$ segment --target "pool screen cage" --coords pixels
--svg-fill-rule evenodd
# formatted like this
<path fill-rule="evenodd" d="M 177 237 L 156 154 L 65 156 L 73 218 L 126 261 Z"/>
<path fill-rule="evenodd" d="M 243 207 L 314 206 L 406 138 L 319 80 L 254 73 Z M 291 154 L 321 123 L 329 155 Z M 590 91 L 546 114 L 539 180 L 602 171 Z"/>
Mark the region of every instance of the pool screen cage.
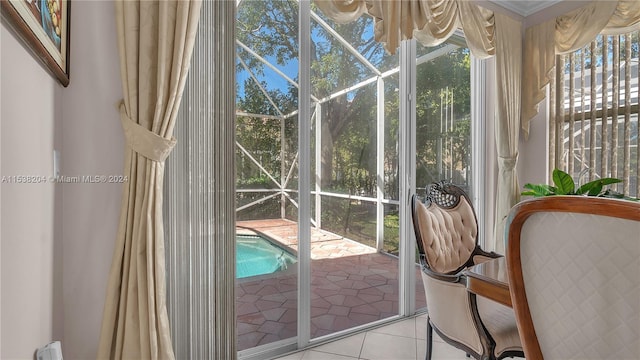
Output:
<path fill-rule="evenodd" d="M 311 10 L 312 51 L 311 128 L 311 160 L 312 178 L 311 223 L 315 228 L 331 231 L 389 253 L 397 252 L 397 246 L 386 247 L 385 238 L 398 237 L 398 94 L 400 65 L 397 55 L 389 55 L 373 38 L 373 20 L 365 15 L 352 24 L 337 25 L 315 9 Z M 297 221 L 298 161 L 297 49 L 292 47 L 293 42 L 281 34 L 295 31 L 297 15 L 285 14 L 286 8 L 296 9 L 297 2 L 289 0 L 257 1 L 238 1 L 236 49 L 237 88 L 236 93 L 236 214 L 238 220 L 283 219 Z M 432 161 L 422 160 L 418 155 L 417 172 L 418 193 L 429 181 L 448 179 L 467 187 L 470 182 L 470 154 L 460 160 L 457 148 L 469 145 L 469 136 L 461 136 L 457 125 L 463 121 L 470 122 L 470 113 L 455 109 L 454 91 L 449 85 L 432 89 L 437 107 L 425 133 L 425 144 L 432 149 Z M 425 48 L 416 58 L 417 66 L 457 52 L 467 51 L 463 38 L 459 37 L 437 47 Z M 260 13 L 260 22 L 254 19 Z"/>

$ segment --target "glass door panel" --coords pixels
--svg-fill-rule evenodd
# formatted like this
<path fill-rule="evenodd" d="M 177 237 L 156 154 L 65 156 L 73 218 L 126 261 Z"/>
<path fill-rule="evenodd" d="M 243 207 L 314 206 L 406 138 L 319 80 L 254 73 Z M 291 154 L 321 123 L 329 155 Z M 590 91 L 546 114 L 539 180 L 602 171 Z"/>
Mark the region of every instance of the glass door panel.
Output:
<path fill-rule="evenodd" d="M 279 0 L 244 0 L 238 3 L 236 23 L 236 115 L 236 219 L 236 255 L 236 306 L 238 341 L 237 347 L 240 351 L 296 337 L 298 323 L 297 224 L 298 124 L 296 112 L 298 105 L 296 77 L 298 73 L 298 5 L 297 1 Z"/>
<path fill-rule="evenodd" d="M 424 195 L 424 187 L 433 181 L 448 180 L 462 187 L 473 197 L 471 184 L 472 170 L 470 72 L 470 51 L 457 40 L 427 53 L 417 58 L 416 121 L 416 187 Z M 418 44 L 418 55 L 422 47 Z"/>
<path fill-rule="evenodd" d="M 389 55 L 373 39 L 373 20 L 365 16 L 349 24 L 335 24 L 320 14 L 312 13 L 312 50 L 311 79 L 320 111 L 315 123 L 320 132 L 316 138 L 316 192 L 321 199 L 315 205 L 321 221 L 312 228 L 311 259 L 311 338 L 314 339 L 397 315 L 399 298 L 397 245 L 398 241 L 397 178 L 397 143 L 398 122 L 397 83 L 398 57 Z M 387 133 L 396 135 L 387 140 Z M 387 199 L 386 194 L 396 194 Z"/>
<path fill-rule="evenodd" d="M 470 53 L 462 38 L 452 37 L 449 41 L 437 47 L 428 48 L 417 44 L 416 74 L 416 194 L 424 197 L 426 186 L 437 181 L 446 180 L 460 186 L 473 198 L 472 176 L 475 169 L 472 168 L 471 107 Z M 416 282 L 416 309 L 426 306 L 423 284 Z M 420 263 L 416 251 L 416 264 Z"/>

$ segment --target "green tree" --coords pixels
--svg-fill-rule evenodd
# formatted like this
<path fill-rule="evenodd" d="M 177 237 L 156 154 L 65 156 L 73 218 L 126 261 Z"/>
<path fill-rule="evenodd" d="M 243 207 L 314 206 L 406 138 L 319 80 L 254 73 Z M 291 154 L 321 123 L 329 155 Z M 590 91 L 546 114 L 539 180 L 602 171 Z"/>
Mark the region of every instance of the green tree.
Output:
<path fill-rule="evenodd" d="M 464 41 L 457 40 L 462 48 L 417 67 L 417 120 L 416 136 L 418 140 L 418 184 L 421 186 L 432 180 L 438 180 L 437 165 L 439 157 L 460 172 L 469 167 L 470 103 L 469 51 L 463 47 Z M 376 186 L 376 85 L 374 83 L 322 103 L 322 136 L 321 153 L 323 190 L 374 195 Z M 238 39 L 266 59 L 286 72 L 298 68 L 297 35 L 297 2 L 292 0 L 266 1 L 254 1 L 244 0 L 238 10 Z M 311 63 L 312 94 L 319 100 L 371 77 L 375 74 L 352 55 L 342 44 L 312 20 L 311 29 Z M 397 76 L 385 77 L 385 193 L 392 198 L 397 198 L 398 184 L 398 83 Z M 397 66 L 397 57 L 385 56 L 382 46 L 373 40 L 372 21 L 365 16 L 354 22 L 341 25 L 332 25 L 349 43 L 378 68 L 386 70 Z M 260 80 L 265 78 L 263 86 L 284 113 L 297 109 L 297 89 L 292 86 L 274 89 L 264 64 L 239 47 L 239 54 Z M 246 112 L 273 114 L 273 108 L 252 79 L 245 76 L 241 84 L 244 97 L 238 101 L 239 107 Z M 267 148 L 266 142 L 277 143 L 278 135 L 274 129 L 271 134 L 262 133 L 248 134 L 238 133 L 239 142 L 255 148 Z M 296 149 L 295 124 L 291 123 L 286 126 L 288 134 L 285 145 L 289 149 Z M 440 128 L 441 113 L 445 107 L 453 116 L 452 127 Z M 447 152 L 438 152 L 437 141 L 447 138 Z M 277 155 L 272 166 L 279 175 L 278 161 L 283 161 Z M 296 78 L 295 71 L 289 77 Z"/>
<path fill-rule="evenodd" d="M 244 116 L 238 116 L 236 120 L 236 130 L 240 144 L 257 159 L 265 169 L 278 180 L 281 174 L 281 161 L 292 162 L 294 154 L 285 151 L 285 158 L 282 158 L 281 147 L 283 140 L 285 148 L 294 148 L 298 145 L 292 142 L 292 134 L 297 129 L 291 120 L 285 122 L 285 139 L 281 139 L 281 120 L 269 118 L 260 118 Z M 238 99 L 237 104 L 238 110 L 255 114 L 278 115 L 278 113 L 266 98 L 262 91 L 254 81 L 248 79 L 244 85 L 245 96 Z M 255 177 L 267 179 L 265 174 L 254 164 L 238 149 L 236 151 L 239 158 L 236 168 L 237 179 L 252 182 L 249 178 Z M 277 104 L 288 105 L 288 95 L 276 89 L 268 92 L 270 98 Z M 269 180 L 264 183 L 274 187 L 273 183 Z M 291 110 L 287 107 L 282 110 Z M 267 85 L 262 83 L 263 88 Z"/>
<path fill-rule="evenodd" d="M 470 165 L 470 55 L 468 49 L 463 47 L 436 58 L 417 67 L 416 105 L 417 171 L 416 176 L 418 185 L 423 186 L 433 181 L 441 180 L 442 175 L 438 170 L 438 162 L 448 163 L 450 167 L 457 171 L 453 175 L 455 182 L 459 183 L 463 180 L 455 175 Z M 448 126 L 446 128 L 444 119 L 448 119 Z"/>
<path fill-rule="evenodd" d="M 297 2 L 292 0 L 262 1 L 252 1 L 244 0 L 238 9 L 237 24 L 237 38 L 258 54 L 283 68 L 297 66 L 298 56 L 297 31 Z M 316 22 L 312 20 L 311 63 L 312 94 L 319 99 L 325 98 L 334 92 L 348 87 L 374 74 L 366 67 L 337 40 L 327 32 Z M 323 104 L 321 162 L 322 160 L 322 183 L 324 187 L 341 186 L 345 184 L 331 184 L 337 180 L 337 172 L 333 162 L 338 157 L 334 148 L 337 141 L 343 134 L 351 122 L 375 120 L 375 116 L 363 120 L 362 116 L 365 112 L 370 113 L 371 91 L 363 88 L 352 92 L 347 96 L 339 97 Z M 347 24 L 335 25 L 334 29 L 341 34 L 348 34 L 348 42 L 368 59 L 378 64 L 385 60 L 383 48 L 373 40 L 371 18 L 362 17 L 358 20 Z M 242 58 L 257 75 L 264 75 L 264 65 L 254 57 L 247 56 Z M 297 107 L 297 90 L 291 85 L 285 98 L 281 98 L 285 107 Z M 243 102 L 243 110 L 254 113 L 265 110 L 265 106 L 248 100 Z M 367 147 L 362 159 L 371 153 Z M 244 84 L 246 90 L 250 85 L 247 80 Z M 353 153 L 364 153 L 357 151 Z"/>
<path fill-rule="evenodd" d="M 441 180 L 437 165 L 439 160 L 451 163 L 458 173 L 470 166 L 471 155 L 470 138 L 471 133 L 470 108 L 470 54 L 468 49 L 464 47 L 464 40 L 452 39 L 462 47 L 417 66 L 416 78 L 416 186 L 422 187 L 434 181 Z M 397 161 L 398 97 L 394 95 L 394 85 L 385 89 L 387 102 L 385 120 L 389 128 L 385 130 L 392 141 L 386 141 L 385 157 L 386 173 L 392 174 L 387 177 L 387 194 L 391 194 L 392 198 L 397 198 Z M 449 111 L 450 120 L 452 112 L 452 126 L 445 129 L 441 125 L 444 110 Z M 449 141 L 448 151 L 438 153 L 438 139 Z M 460 183 L 464 180 L 458 177 L 454 181 Z"/>

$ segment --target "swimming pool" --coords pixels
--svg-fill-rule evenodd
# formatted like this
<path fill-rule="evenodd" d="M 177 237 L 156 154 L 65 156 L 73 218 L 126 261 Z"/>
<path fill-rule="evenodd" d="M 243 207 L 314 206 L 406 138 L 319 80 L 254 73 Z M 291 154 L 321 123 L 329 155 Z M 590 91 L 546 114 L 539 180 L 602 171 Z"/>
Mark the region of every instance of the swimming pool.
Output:
<path fill-rule="evenodd" d="M 284 249 L 277 246 L 260 236 L 248 235 L 236 235 L 236 278 L 239 279 L 260 275 L 273 273 L 287 269 L 291 265 L 297 262 L 296 257 Z"/>

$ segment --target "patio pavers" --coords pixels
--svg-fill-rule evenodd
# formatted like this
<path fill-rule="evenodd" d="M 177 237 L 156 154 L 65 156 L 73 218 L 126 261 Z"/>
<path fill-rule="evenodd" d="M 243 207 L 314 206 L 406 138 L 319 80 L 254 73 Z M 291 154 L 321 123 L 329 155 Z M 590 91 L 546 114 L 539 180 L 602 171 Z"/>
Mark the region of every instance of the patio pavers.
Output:
<path fill-rule="evenodd" d="M 398 311 L 398 259 L 392 256 L 332 233 L 311 228 L 311 338 L 318 337 L 396 315 Z M 238 335 L 238 349 L 242 350 L 295 336 L 297 332 L 297 269 L 293 267 L 283 272 L 238 280 L 236 284 L 236 304 Z M 237 229 L 238 234 L 262 233 L 292 249 L 297 251 L 297 223 L 284 219 L 271 220 L 239 221 Z M 416 266 L 416 308 L 426 305 L 419 269 Z"/>

